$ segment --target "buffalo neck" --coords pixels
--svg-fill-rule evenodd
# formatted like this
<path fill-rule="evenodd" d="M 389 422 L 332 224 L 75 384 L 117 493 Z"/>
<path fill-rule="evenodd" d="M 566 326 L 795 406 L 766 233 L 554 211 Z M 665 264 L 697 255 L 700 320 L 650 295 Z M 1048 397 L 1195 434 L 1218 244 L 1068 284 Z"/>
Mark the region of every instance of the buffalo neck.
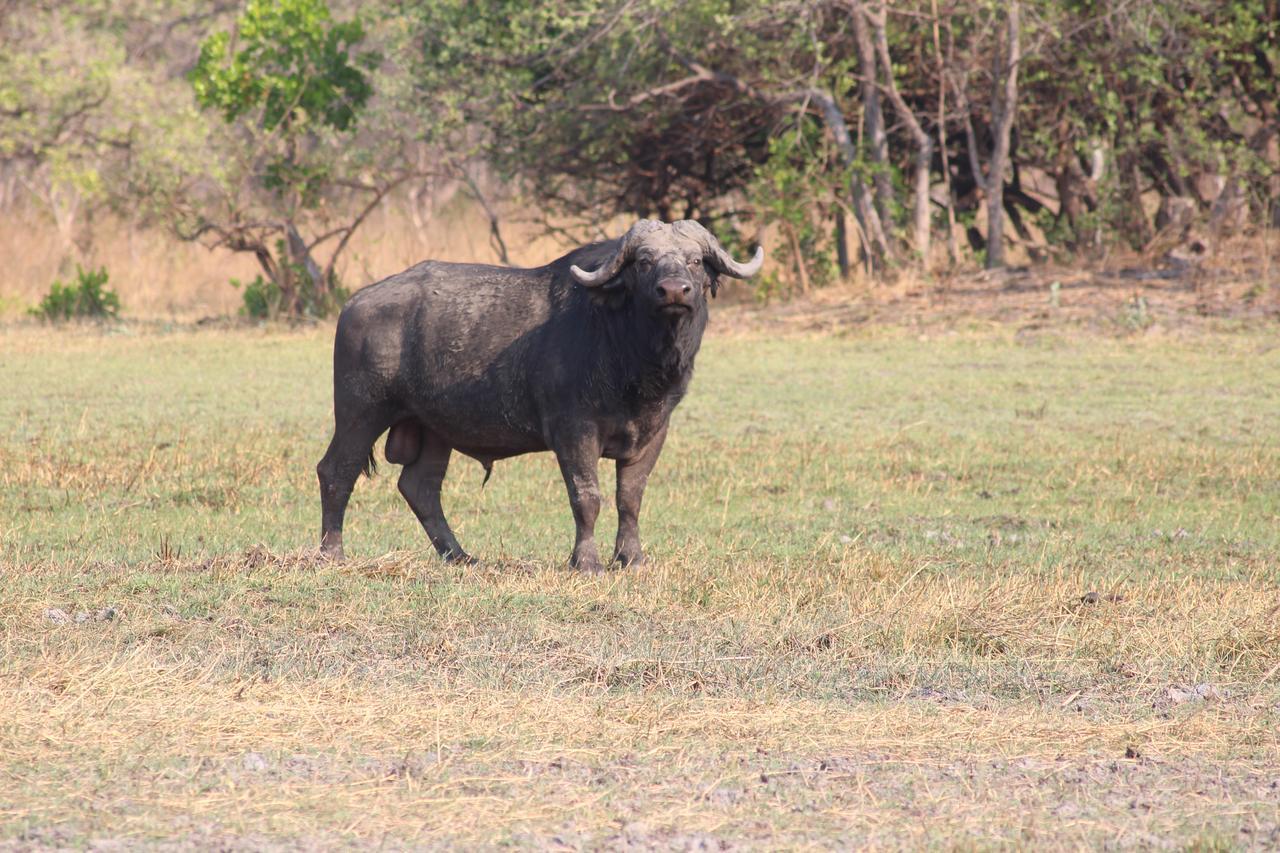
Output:
<path fill-rule="evenodd" d="M 628 298 L 619 306 L 584 305 L 591 312 L 597 341 L 604 351 L 596 362 L 603 385 L 616 389 L 630 402 L 642 405 L 682 396 L 688 384 L 708 318 L 706 303 L 701 301 L 688 315 L 675 320 L 652 313 Z"/>

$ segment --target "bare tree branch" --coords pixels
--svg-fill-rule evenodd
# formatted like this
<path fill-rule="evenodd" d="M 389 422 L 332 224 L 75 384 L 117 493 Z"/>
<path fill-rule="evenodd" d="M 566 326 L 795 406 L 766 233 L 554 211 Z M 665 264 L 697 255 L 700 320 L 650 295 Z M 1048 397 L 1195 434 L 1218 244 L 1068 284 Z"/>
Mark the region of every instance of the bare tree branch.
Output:
<path fill-rule="evenodd" d="M 469 172 L 463 169 L 462 173 L 472 195 L 480 204 L 484 210 L 489 220 L 490 232 L 490 242 L 504 265 L 511 266 L 507 248 L 501 234 L 498 215 Z"/>

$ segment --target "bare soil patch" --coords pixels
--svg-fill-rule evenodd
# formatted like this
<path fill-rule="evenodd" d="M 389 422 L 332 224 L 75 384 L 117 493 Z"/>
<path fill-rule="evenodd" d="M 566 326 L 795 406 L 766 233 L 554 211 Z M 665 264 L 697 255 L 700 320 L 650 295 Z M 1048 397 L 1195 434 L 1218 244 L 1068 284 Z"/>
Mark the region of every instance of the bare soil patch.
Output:
<path fill-rule="evenodd" d="M 865 326 L 886 324 L 928 328 L 989 323 L 1007 324 L 1026 331 L 1050 328 L 1081 328 L 1109 334 L 1157 333 L 1280 320 L 1280 261 L 1269 256 L 1276 251 L 1259 240 L 1240 239 L 1213 257 L 1190 260 L 1132 254 L 1070 264 L 1051 263 L 989 271 L 955 272 L 931 279 L 905 276 L 889 284 L 833 287 L 785 302 L 755 304 L 743 299 L 717 318 L 720 329 L 813 332 L 839 332 Z"/>

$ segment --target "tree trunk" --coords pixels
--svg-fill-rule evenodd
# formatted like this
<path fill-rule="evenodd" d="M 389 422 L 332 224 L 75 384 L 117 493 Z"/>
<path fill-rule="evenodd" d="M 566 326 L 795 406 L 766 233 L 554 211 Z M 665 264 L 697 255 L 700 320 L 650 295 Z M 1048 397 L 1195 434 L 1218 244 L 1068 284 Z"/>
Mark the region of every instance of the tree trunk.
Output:
<path fill-rule="evenodd" d="M 887 136 L 880 104 L 878 80 L 879 76 L 875 49 L 867 23 L 866 11 L 861 0 L 848 0 L 854 30 L 860 77 L 860 93 L 863 107 L 865 131 L 874 172 L 872 177 L 875 190 L 874 204 L 882 228 L 892 222 L 891 214 L 894 206 L 894 197 L 889 165 Z"/>
<path fill-rule="evenodd" d="M 842 280 L 847 281 L 850 275 L 851 269 L 848 242 L 848 231 L 845 212 L 843 207 L 837 206 L 834 216 L 835 224 L 835 239 L 839 272 Z"/>
<path fill-rule="evenodd" d="M 288 259 L 286 276 L 290 279 L 293 291 L 289 295 L 289 308 L 294 315 L 302 315 L 308 307 L 322 306 L 327 300 L 329 287 L 319 266 L 314 260 L 308 247 L 293 222 L 286 222 L 285 227 Z M 305 291 L 310 288 L 310 300 L 306 299 Z"/>
<path fill-rule="evenodd" d="M 1011 130 L 1017 107 L 1017 77 L 1020 60 L 1020 0 L 1009 0 L 1007 8 L 1007 59 L 1002 70 L 997 63 L 996 71 L 1003 72 L 1003 86 L 998 73 L 993 80 L 992 111 L 994 122 L 994 142 L 986 179 L 986 191 L 988 210 L 987 249 L 986 269 L 996 269 L 1004 266 L 1003 224 L 1004 220 L 1004 173 L 1008 165 Z"/>
<path fill-rule="evenodd" d="M 914 244 L 924 270 L 929 269 L 930 243 L 930 208 L 929 189 L 932 152 L 932 141 L 914 113 L 902 97 L 897 87 L 888 46 L 886 27 L 887 12 L 883 1 L 874 14 L 859 3 L 855 2 L 855 15 L 860 12 L 871 23 L 875 40 L 875 46 L 883 72 L 886 91 L 899 117 L 907 127 L 916 148 L 914 206 Z"/>
<path fill-rule="evenodd" d="M 878 272 L 883 266 L 884 259 L 889 255 L 889 246 L 877 211 L 871 200 L 870 193 L 861 179 L 851 169 L 850 186 L 854 213 L 860 229 L 860 240 L 864 262 L 868 272 Z M 817 88 L 801 91 L 797 96 L 802 96 L 818 106 L 841 154 L 842 163 L 848 168 L 857 162 L 857 152 L 842 112 L 831 93 Z"/>
<path fill-rule="evenodd" d="M 802 293 L 806 295 L 810 292 L 810 284 L 808 274 L 800 244 L 794 228 L 789 222 L 783 221 L 782 226 L 788 238 L 797 275 L 797 279 Z"/>
<path fill-rule="evenodd" d="M 938 77 L 938 108 L 937 127 L 939 151 L 941 162 L 947 221 L 946 239 L 949 259 L 953 266 L 959 263 L 959 251 L 955 236 L 956 223 L 954 194 L 952 188 L 947 141 L 946 82 L 946 64 L 943 58 L 939 28 L 939 20 L 936 0 L 931 0 L 932 30 Z"/>

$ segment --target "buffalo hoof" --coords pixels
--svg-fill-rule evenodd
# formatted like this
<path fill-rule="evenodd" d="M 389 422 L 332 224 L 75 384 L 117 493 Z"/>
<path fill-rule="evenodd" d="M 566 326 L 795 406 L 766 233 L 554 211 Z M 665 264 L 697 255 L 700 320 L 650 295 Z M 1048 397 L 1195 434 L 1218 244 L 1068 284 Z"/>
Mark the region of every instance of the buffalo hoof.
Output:
<path fill-rule="evenodd" d="M 622 550 L 615 555 L 614 560 L 623 569 L 642 566 L 646 560 L 644 553 L 638 550 L 634 551 Z"/>
<path fill-rule="evenodd" d="M 320 558 L 333 562 L 341 562 L 345 561 L 345 555 L 343 547 L 341 534 L 327 533 L 322 537 L 322 542 L 320 548 Z"/>
<path fill-rule="evenodd" d="M 443 560 L 447 563 L 456 565 L 467 566 L 474 566 L 479 565 L 480 561 L 476 558 L 464 552 L 448 552 L 442 555 Z"/>
<path fill-rule="evenodd" d="M 571 568 L 586 574 L 599 574 L 603 572 L 605 568 L 597 556 L 593 556 L 577 558 L 571 558 L 570 563 Z"/>

